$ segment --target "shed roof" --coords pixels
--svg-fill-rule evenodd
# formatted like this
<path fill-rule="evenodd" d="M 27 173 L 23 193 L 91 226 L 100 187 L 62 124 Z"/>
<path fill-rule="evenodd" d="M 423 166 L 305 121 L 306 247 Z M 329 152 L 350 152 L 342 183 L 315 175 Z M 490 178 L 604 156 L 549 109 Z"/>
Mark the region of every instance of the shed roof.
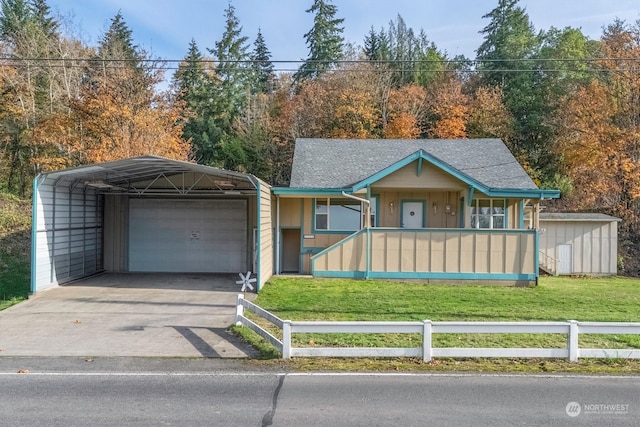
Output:
<path fill-rule="evenodd" d="M 537 187 L 501 140 L 497 139 L 428 139 L 416 140 L 366 139 L 356 140 L 334 139 L 296 139 L 290 188 L 342 188 L 351 187 L 421 150 L 456 171 L 460 172 L 488 188 L 501 189 L 537 190 Z"/>
<path fill-rule="evenodd" d="M 614 217 L 609 215 L 598 213 L 546 213 L 540 213 L 540 220 L 543 221 L 566 222 L 620 222 L 621 218 Z"/>

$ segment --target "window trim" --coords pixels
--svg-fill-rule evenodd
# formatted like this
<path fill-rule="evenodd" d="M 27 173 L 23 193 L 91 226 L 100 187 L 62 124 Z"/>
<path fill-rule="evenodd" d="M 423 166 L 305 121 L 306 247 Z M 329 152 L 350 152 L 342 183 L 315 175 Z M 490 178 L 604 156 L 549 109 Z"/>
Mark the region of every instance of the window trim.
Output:
<path fill-rule="evenodd" d="M 491 229 L 501 230 L 508 229 L 507 217 L 508 206 L 507 199 L 476 198 L 472 200 L 470 212 L 471 218 L 471 229 L 484 229 L 486 230 Z M 480 223 L 479 220 L 481 215 L 479 212 L 480 206 L 480 201 L 489 201 L 489 206 L 490 214 L 482 214 L 482 216 L 489 216 L 489 227 L 479 227 Z M 503 221 L 503 227 L 499 228 L 494 227 L 494 217 L 502 217 Z M 502 207 L 504 213 L 500 214 L 493 213 L 494 207 Z M 503 206 L 494 206 L 494 202 L 501 202 Z M 476 212 L 474 215 L 474 208 Z"/>
<path fill-rule="evenodd" d="M 359 226 L 357 229 L 330 229 L 330 208 L 332 199 L 351 200 L 351 199 L 338 196 L 333 197 L 329 196 L 327 197 L 321 197 L 313 198 L 312 207 L 312 229 L 314 233 L 339 234 L 349 234 L 354 233 L 364 228 L 364 203 L 360 203 Z M 316 227 L 316 210 L 318 200 L 325 201 L 327 207 L 327 229 L 320 229 Z M 376 213 L 374 217 L 375 223 L 371 227 L 378 226 L 379 216 L 378 217 L 379 203 L 379 197 L 376 195 L 371 197 L 371 200 L 375 198 L 376 208 Z M 353 206 L 358 204 L 354 201 Z M 369 201 L 374 202 L 374 199 Z"/>

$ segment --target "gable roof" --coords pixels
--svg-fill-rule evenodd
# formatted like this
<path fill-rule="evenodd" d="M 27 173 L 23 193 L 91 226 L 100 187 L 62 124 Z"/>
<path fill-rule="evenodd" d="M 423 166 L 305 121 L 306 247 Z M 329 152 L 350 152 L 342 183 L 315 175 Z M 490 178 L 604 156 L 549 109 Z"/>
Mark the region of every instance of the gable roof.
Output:
<path fill-rule="evenodd" d="M 353 189 L 364 183 L 371 183 L 380 178 L 380 172 L 387 170 L 389 174 L 398 169 L 393 165 L 402 165 L 419 158 L 425 159 L 474 187 L 483 190 L 532 190 L 538 193 L 545 190 L 539 190 L 502 141 L 498 139 L 459 139 L 455 140 L 439 139 L 407 140 L 372 139 L 367 140 L 325 139 L 303 139 L 297 139 L 295 149 L 290 187 L 302 189 L 337 189 L 346 188 Z M 551 190 L 544 197 L 558 197 L 559 192 Z"/>

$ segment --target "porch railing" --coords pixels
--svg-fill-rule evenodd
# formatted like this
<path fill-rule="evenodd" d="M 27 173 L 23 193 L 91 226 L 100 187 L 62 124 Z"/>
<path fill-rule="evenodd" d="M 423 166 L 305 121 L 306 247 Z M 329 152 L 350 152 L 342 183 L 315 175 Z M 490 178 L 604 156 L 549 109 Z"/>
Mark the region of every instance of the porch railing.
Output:
<path fill-rule="evenodd" d="M 343 277 L 478 280 L 499 280 L 532 281 L 538 277 L 538 240 L 536 230 L 435 229 L 370 228 L 361 230 L 312 257 L 312 274 L 316 276 Z"/>

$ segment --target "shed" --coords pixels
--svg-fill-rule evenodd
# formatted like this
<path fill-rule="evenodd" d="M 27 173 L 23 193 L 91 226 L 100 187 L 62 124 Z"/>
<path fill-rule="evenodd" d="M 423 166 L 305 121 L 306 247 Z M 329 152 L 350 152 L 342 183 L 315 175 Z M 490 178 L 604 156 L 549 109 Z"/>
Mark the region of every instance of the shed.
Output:
<path fill-rule="evenodd" d="M 267 281 L 273 270 L 271 210 L 271 187 L 252 175 L 153 156 L 143 156 L 104 163 L 84 166 L 39 175 L 34 180 L 33 203 L 31 292 L 35 292 L 101 272 L 235 273 L 249 271 L 256 272 L 259 288 Z"/>
<path fill-rule="evenodd" d="M 608 215 L 595 213 L 540 213 L 540 267 L 551 274 L 564 275 L 617 275 L 617 224 L 622 220 Z"/>

